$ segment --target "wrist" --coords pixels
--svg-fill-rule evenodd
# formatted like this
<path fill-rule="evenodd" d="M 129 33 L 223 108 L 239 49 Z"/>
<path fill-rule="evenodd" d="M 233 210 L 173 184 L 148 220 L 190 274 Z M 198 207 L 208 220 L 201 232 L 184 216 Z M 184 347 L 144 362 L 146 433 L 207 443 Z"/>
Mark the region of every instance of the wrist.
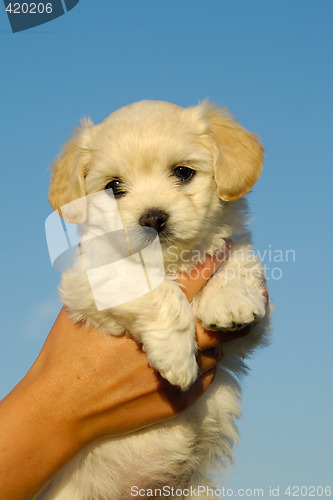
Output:
<path fill-rule="evenodd" d="M 53 407 L 49 405 L 43 387 L 29 375 L 20 382 L 15 388 L 0 404 L 0 425 L 1 429 L 0 444 L 0 459 L 1 463 L 0 480 L 3 498 L 10 500 L 23 499 L 32 499 L 45 486 L 58 470 L 74 456 L 77 451 L 75 443 L 68 432 L 69 428 L 59 420 Z M 17 464 L 21 464 L 20 469 L 20 483 L 17 482 Z"/>
<path fill-rule="evenodd" d="M 22 387 L 18 388 L 23 392 L 19 397 L 24 398 L 29 406 L 29 410 L 31 417 L 32 425 L 40 426 L 44 435 L 49 443 L 57 453 L 59 461 L 70 459 L 80 448 L 80 444 L 75 432 L 77 414 L 66 399 L 68 396 L 65 377 L 60 377 L 59 373 L 53 370 L 44 369 L 40 370 L 38 366 L 33 366 L 24 379 L 21 381 Z"/>

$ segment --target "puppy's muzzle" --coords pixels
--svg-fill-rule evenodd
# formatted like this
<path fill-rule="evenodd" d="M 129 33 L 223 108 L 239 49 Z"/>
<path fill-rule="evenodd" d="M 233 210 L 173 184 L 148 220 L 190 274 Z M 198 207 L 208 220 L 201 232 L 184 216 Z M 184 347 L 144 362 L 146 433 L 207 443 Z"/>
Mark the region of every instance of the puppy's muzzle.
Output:
<path fill-rule="evenodd" d="M 165 211 L 157 209 L 151 209 L 145 213 L 140 217 L 139 222 L 141 226 L 146 226 L 151 227 L 159 233 L 163 231 L 166 227 L 169 216 Z"/>

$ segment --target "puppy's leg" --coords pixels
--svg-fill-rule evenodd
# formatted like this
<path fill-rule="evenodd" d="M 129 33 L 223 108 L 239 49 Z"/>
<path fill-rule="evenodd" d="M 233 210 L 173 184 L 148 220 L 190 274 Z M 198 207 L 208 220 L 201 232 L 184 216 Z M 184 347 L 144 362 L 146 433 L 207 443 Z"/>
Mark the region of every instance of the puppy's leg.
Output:
<path fill-rule="evenodd" d="M 147 355 L 149 364 L 173 385 L 179 386 L 182 390 L 186 390 L 197 377 L 198 371 L 196 356 L 195 324 L 193 312 L 185 296 L 177 284 L 166 279 L 162 284 L 150 293 L 123 306 L 122 314 L 127 318 L 126 329 L 142 346 Z"/>
<path fill-rule="evenodd" d="M 192 307 L 195 315 L 207 330 L 228 331 L 238 330 L 249 324 L 263 319 L 266 314 L 267 299 L 264 286 L 264 268 L 252 251 L 251 245 L 236 245 L 230 255 L 228 260 L 214 277 L 208 281 L 206 285 L 193 300 Z M 261 342 L 254 328 L 251 337 L 254 346 Z M 247 349 L 251 351 L 251 338 Z M 260 335 L 265 335 L 263 331 Z"/>

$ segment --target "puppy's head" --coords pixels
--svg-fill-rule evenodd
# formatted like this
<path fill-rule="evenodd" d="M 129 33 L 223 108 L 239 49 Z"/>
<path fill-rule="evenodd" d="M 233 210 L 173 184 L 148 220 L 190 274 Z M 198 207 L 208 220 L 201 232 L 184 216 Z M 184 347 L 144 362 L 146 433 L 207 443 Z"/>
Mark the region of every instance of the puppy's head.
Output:
<path fill-rule="evenodd" d="M 151 226 L 158 232 L 162 246 L 174 245 L 178 248 L 192 248 L 199 241 L 207 237 L 223 210 L 223 201 L 234 201 L 248 192 L 260 176 L 263 160 L 263 149 L 257 137 L 243 128 L 223 110 L 205 102 L 196 106 L 186 108 L 160 101 L 142 101 L 125 107 L 113 113 L 99 125 L 94 125 L 89 121 L 83 123 L 66 145 L 53 166 L 53 175 L 49 196 L 50 203 L 55 210 L 77 199 L 82 198 L 76 205 L 76 212 L 70 216 L 70 222 L 82 222 L 87 216 L 83 197 L 88 194 L 112 189 L 123 224 L 127 226 Z"/>

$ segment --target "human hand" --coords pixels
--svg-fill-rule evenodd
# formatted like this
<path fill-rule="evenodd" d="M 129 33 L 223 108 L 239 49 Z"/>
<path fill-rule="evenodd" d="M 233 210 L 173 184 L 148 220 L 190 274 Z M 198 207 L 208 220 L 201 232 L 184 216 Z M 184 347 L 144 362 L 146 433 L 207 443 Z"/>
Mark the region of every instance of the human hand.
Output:
<path fill-rule="evenodd" d="M 134 431 L 174 416 L 183 411 L 196 401 L 205 391 L 212 381 L 219 358 L 212 347 L 220 342 L 217 336 L 214 338 L 197 323 L 198 353 L 198 361 L 200 368 L 200 376 L 188 391 L 182 392 L 162 378 L 148 365 L 146 356 L 134 341 L 125 336 L 118 337 L 101 335 L 97 329 L 73 323 L 67 310 L 63 307 L 54 325 L 37 360 L 30 371 L 30 375 L 43 382 L 47 399 L 44 404 L 48 408 L 55 406 L 53 412 L 58 415 L 59 425 L 67 428 L 67 432 L 78 445 L 82 446 L 93 440 L 109 435 L 118 435 Z M 196 268 L 198 272 L 192 275 L 183 275 L 177 280 L 182 287 L 189 302 L 228 256 L 229 248 L 228 244 L 225 250 L 212 258 L 208 257 L 204 263 Z"/>

